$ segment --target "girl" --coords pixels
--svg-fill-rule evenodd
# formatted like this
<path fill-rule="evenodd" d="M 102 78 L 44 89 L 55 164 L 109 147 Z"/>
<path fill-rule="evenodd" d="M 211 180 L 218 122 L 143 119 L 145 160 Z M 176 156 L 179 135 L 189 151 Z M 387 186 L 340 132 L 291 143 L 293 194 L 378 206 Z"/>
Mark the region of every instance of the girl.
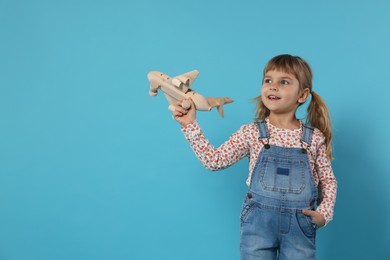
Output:
<path fill-rule="evenodd" d="M 241 215 L 241 238 L 240 245 L 241 259 L 315 259 L 315 245 L 316 229 L 325 225 L 332 220 L 336 194 L 337 183 L 331 167 L 332 152 L 331 147 L 332 135 L 328 110 L 322 98 L 312 90 L 312 72 L 306 61 L 299 57 L 288 55 L 280 55 L 271 59 L 264 69 L 261 94 L 257 99 L 256 121 L 243 126 L 218 148 L 214 148 L 205 137 L 196 120 L 195 104 L 190 100 L 192 107 L 187 111 L 179 105 L 173 113 L 174 118 L 182 125 L 182 130 L 199 160 L 208 170 L 218 170 L 226 168 L 244 157 L 249 157 L 249 176 L 247 180 L 248 191 L 243 204 Z M 306 101 L 311 94 L 311 101 L 308 108 L 307 125 L 298 120 L 295 115 L 297 108 Z"/>

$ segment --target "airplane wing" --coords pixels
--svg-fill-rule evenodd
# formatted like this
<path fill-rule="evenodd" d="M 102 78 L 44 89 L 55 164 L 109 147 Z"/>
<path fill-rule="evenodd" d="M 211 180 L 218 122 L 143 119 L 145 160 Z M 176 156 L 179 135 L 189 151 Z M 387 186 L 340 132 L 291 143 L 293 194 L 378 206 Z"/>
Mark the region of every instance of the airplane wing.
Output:
<path fill-rule="evenodd" d="M 179 80 L 183 83 L 188 87 L 192 86 L 191 85 L 195 80 L 199 74 L 199 72 L 198 70 L 195 70 L 188 72 L 178 76 L 174 77 L 175 78 Z"/>

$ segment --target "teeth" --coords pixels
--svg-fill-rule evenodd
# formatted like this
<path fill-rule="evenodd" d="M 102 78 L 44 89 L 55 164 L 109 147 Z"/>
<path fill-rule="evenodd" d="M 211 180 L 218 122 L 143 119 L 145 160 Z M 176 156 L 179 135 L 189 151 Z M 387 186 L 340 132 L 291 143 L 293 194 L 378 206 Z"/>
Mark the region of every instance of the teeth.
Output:
<path fill-rule="evenodd" d="M 269 99 L 279 99 L 279 97 L 271 95 L 267 97 L 271 98 Z"/>

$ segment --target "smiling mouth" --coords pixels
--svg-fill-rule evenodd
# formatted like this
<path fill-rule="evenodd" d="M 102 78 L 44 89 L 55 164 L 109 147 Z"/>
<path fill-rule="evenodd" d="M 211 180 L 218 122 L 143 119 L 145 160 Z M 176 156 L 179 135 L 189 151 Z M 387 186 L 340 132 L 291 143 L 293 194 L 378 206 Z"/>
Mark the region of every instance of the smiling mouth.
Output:
<path fill-rule="evenodd" d="M 268 98 L 270 100 L 280 100 L 280 98 L 278 97 L 273 95 L 269 95 Z"/>

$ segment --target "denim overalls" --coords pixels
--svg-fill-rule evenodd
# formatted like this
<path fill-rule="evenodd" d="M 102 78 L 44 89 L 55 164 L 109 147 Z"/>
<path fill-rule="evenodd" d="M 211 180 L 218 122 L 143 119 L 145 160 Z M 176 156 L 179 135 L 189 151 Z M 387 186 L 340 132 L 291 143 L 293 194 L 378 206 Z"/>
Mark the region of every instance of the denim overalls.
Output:
<path fill-rule="evenodd" d="M 262 259 L 260 260 L 277 259 L 307 260 L 315 258 L 315 246 L 316 226 L 311 217 L 303 214 L 301 209 L 314 209 L 314 205 L 317 199 L 317 189 L 313 179 L 306 148 L 310 147 L 313 128 L 302 124 L 302 135 L 301 140 L 302 148 L 286 148 L 269 145 L 269 133 L 266 121 L 255 122 L 259 128 L 260 136 L 259 141 L 263 142 L 264 146 L 261 150 L 252 174 L 248 192 L 244 202 L 241 214 L 241 237 L 240 248 L 242 260 Z"/>

